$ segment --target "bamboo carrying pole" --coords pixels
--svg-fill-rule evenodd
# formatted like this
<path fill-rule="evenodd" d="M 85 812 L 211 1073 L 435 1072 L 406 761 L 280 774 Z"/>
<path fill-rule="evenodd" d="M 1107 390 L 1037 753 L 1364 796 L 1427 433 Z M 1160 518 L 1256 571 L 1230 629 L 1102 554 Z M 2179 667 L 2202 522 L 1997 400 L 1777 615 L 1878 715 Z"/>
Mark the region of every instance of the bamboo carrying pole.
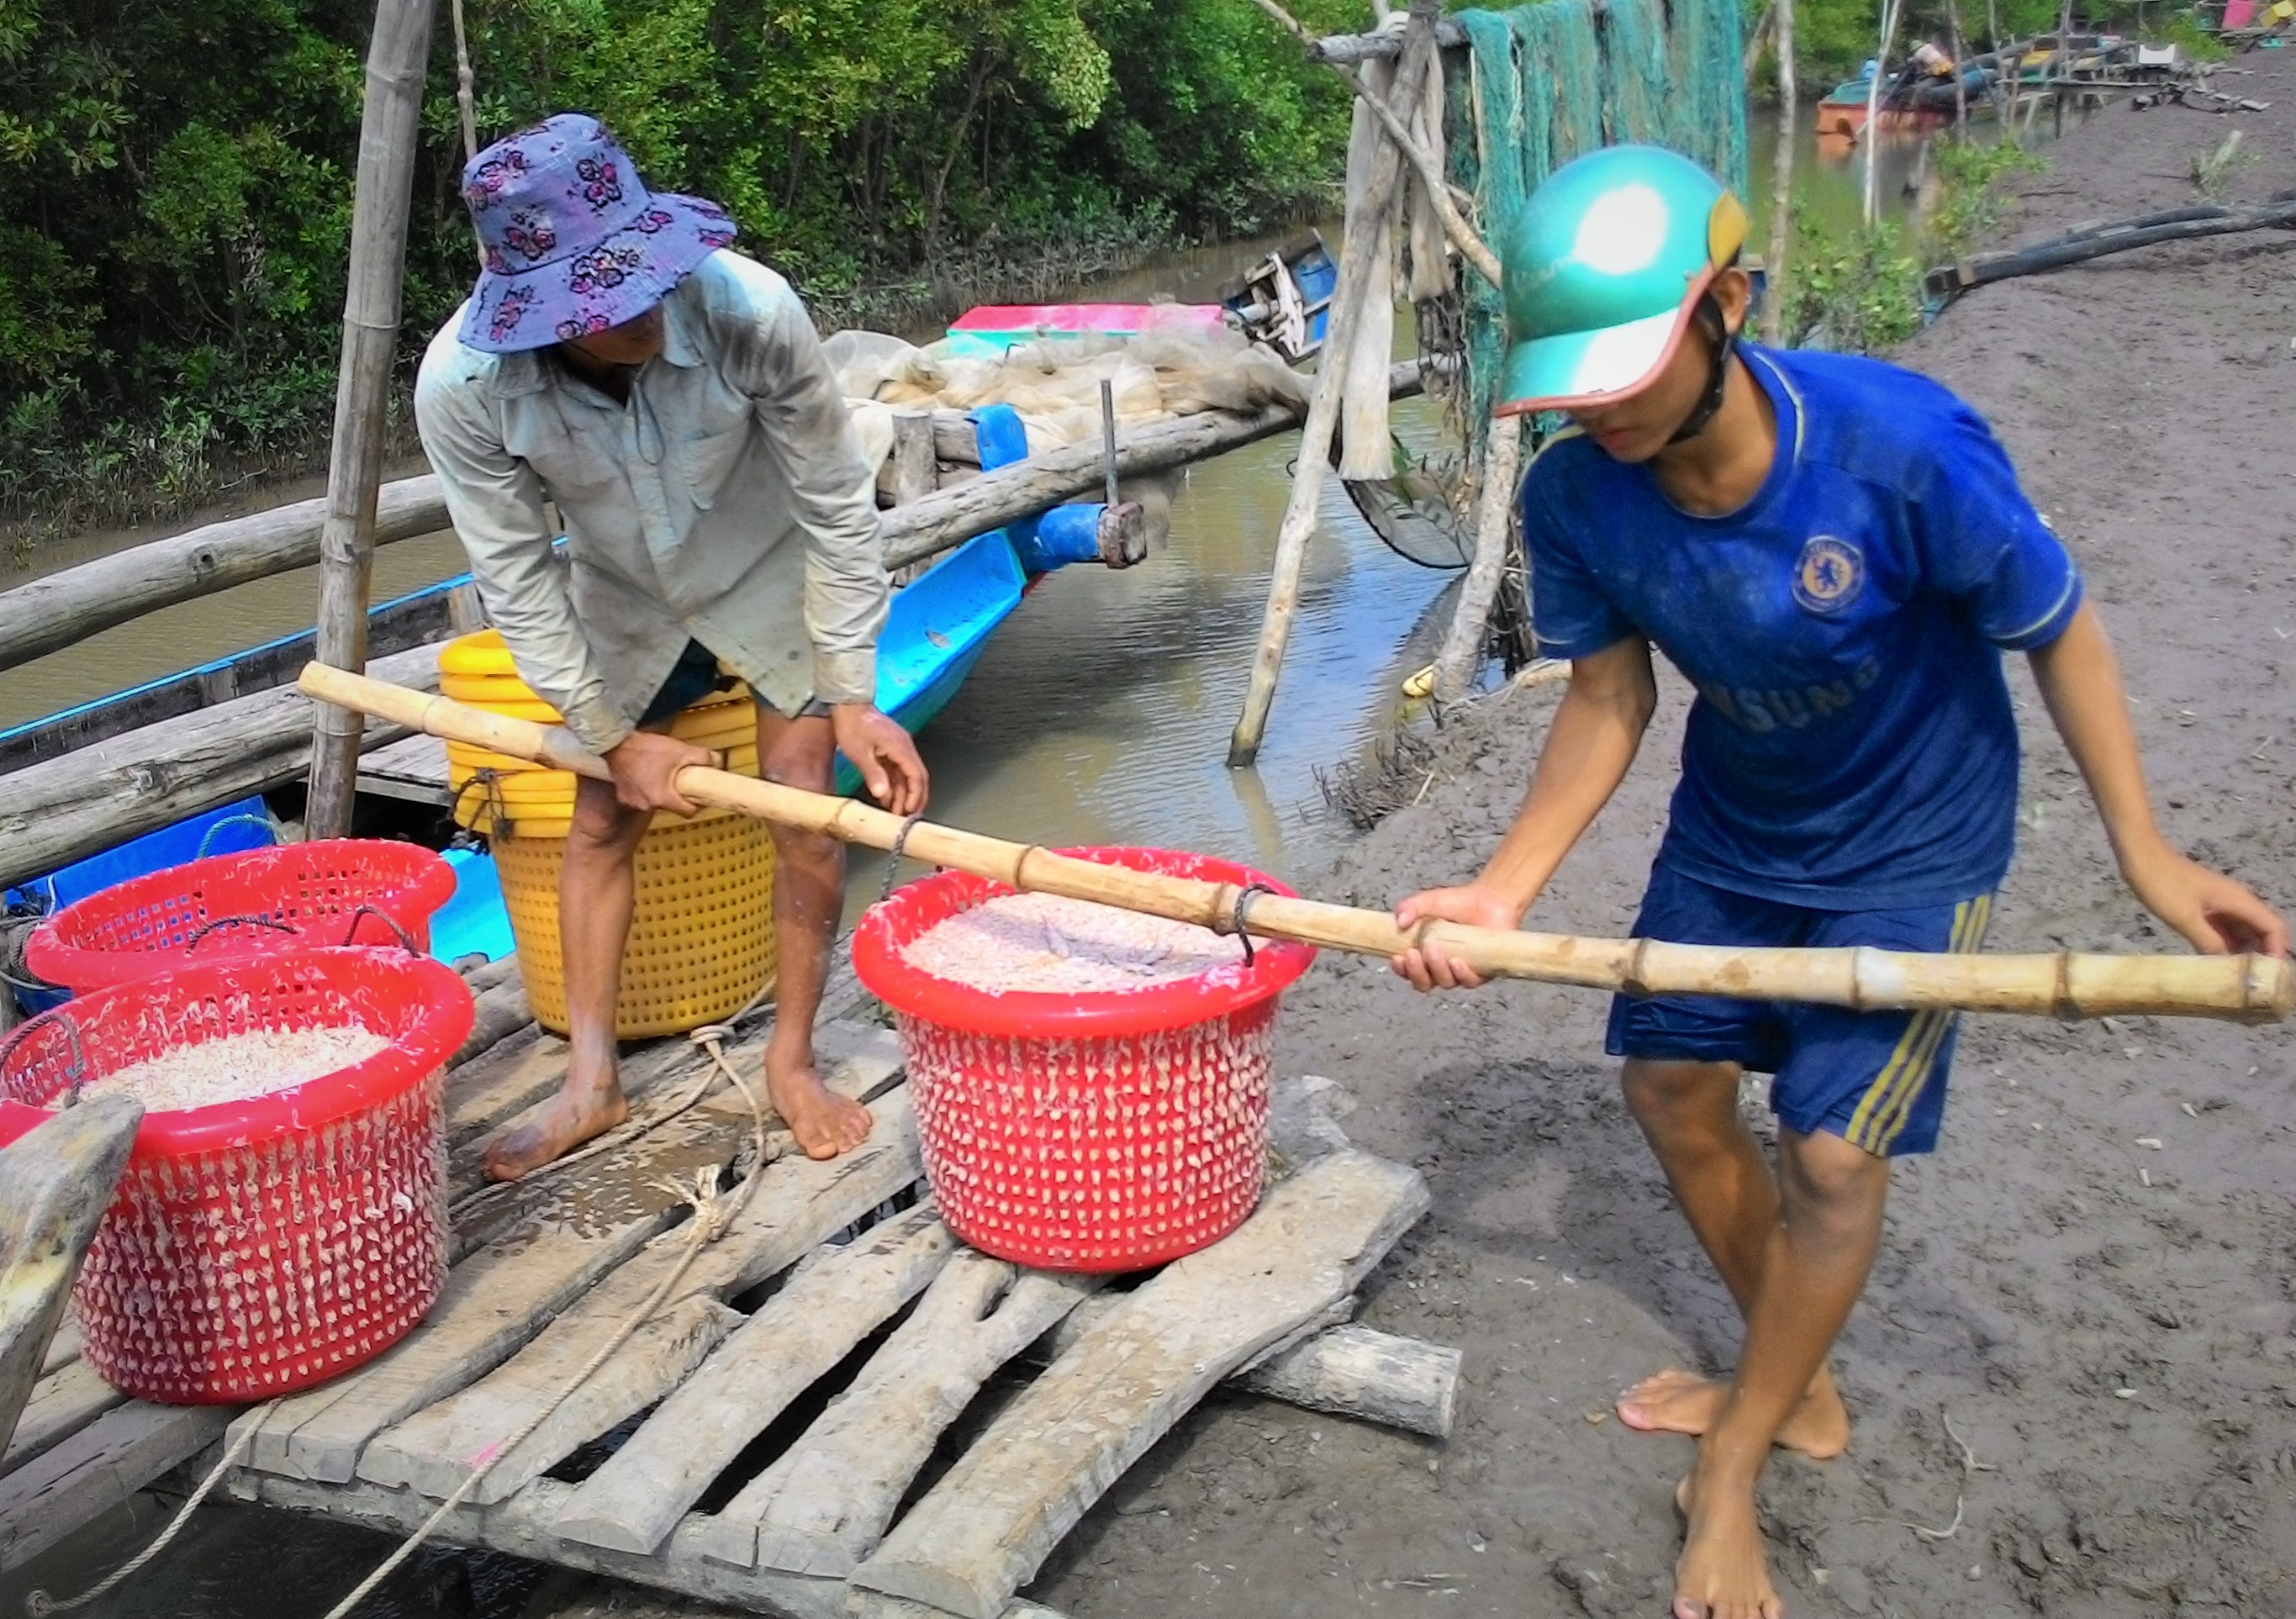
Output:
<path fill-rule="evenodd" d="M 1268 894 L 1248 895 L 1237 886 L 1128 870 L 900 816 L 857 802 L 692 765 L 675 779 L 685 798 L 882 850 L 900 843 L 907 856 L 1028 890 L 1103 904 L 1229 932 L 1240 919 L 1249 934 L 1383 957 L 1419 944 L 1438 944 L 1482 974 L 1642 993 L 1706 993 L 1884 1010 L 1939 1008 L 2075 1017 L 2151 1014 L 2264 1021 L 2286 1018 L 2296 995 L 2289 961 L 2267 957 L 1923 954 L 1867 949 L 1742 949 L 1578 937 L 1430 922 L 1405 933 L 1383 912 Z M 314 663 L 299 683 L 307 695 L 435 735 L 601 780 L 611 777 L 604 761 L 582 750 L 570 733 Z"/>
<path fill-rule="evenodd" d="M 1257 757 L 1297 609 L 1299 583 L 1308 541 L 1317 519 L 1322 481 L 1341 408 L 1346 369 L 1360 303 L 1389 208 L 1400 181 L 1400 159 L 1394 143 L 1386 141 L 1374 154 L 1359 206 L 1349 209 L 1315 388 L 1302 432 L 1292 485 L 1278 532 L 1269 594 L 1241 716 L 1232 736 L 1227 762 L 1231 767 L 1249 766 Z M 1432 29 L 1414 22 L 1397 82 L 1415 83 L 1432 48 Z"/>
<path fill-rule="evenodd" d="M 378 495 L 386 448 L 388 404 L 399 324 L 409 204 L 433 11 L 431 0 L 380 0 L 367 63 L 338 390 L 324 520 L 316 648 L 321 661 L 351 670 L 365 665 Z M 360 746 L 357 715 L 324 707 L 318 713 L 306 822 L 314 838 L 340 836 L 349 830 Z"/>

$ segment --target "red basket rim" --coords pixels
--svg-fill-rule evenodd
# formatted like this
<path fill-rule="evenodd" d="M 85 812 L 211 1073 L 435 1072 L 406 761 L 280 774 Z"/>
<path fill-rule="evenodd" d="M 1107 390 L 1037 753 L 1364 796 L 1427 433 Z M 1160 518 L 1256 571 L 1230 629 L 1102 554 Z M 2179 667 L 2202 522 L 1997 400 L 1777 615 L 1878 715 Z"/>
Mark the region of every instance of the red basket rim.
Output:
<path fill-rule="evenodd" d="M 441 1069 L 469 1034 L 474 1015 L 472 997 L 461 977 L 443 963 L 396 948 L 358 946 L 275 951 L 254 961 L 218 962 L 176 969 L 88 993 L 29 1020 L 0 1043 L 0 1075 L 4 1075 L 40 1034 L 68 1018 L 91 1024 L 123 1000 L 176 997 L 185 1002 L 234 991 L 254 993 L 289 976 L 346 990 L 380 979 L 401 978 L 416 993 L 428 1014 L 389 1032 L 392 1043 L 371 1058 L 291 1089 L 193 1109 L 146 1112 L 137 1132 L 134 1157 L 176 1157 L 239 1147 L 287 1133 L 311 1130 L 390 1100 Z M 6 1147 L 55 1113 L 17 1100 L 0 1091 L 0 1147 Z"/>
<path fill-rule="evenodd" d="M 189 966 L 244 961 L 291 950 L 342 946 L 343 941 L 290 938 L 261 930 L 202 943 L 194 954 L 153 949 L 117 949 L 79 944 L 70 936 L 94 916 L 106 916 L 182 889 L 190 883 L 214 880 L 247 865 L 288 863 L 333 849 L 357 847 L 364 861 L 398 863 L 396 904 L 411 914 L 393 918 L 401 923 L 425 921 L 453 897 L 456 883 L 454 869 L 432 850 L 397 840 L 346 838 L 281 845 L 214 855 L 134 877 L 82 897 L 41 921 L 25 943 L 25 965 L 41 978 L 70 989 L 98 988 L 150 976 L 159 961 L 176 959 Z"/>
<path fill-rule="evenodd" d="M 988 992 L 920 969 L 906 960 L 902 948 L 936 922 L 991 897 L 1015 892 L 1004 884 L 960 872 L 942 872 L 907 886 L 865 912 L 855 929 L 852 961 L 865 987 L 894 1010 L 946 1026 L 994 1035 L 1055 1038 L 1142 1034 L 1220 1018 L 1276 995 L 1304 974 L 1316 955 L 1312 946 L 1292 941 L 1257 941 L 1252 965 L 1225 968 L 1135 990 L 1064 993 L 1034 991 Z M 1055 851 L 1077 858 L 1218 883 L 1258 884 L 1288 898 L 1296 891 L 1265 873 L 1216 856 L 1132 846 L 1078 846 Z"/>

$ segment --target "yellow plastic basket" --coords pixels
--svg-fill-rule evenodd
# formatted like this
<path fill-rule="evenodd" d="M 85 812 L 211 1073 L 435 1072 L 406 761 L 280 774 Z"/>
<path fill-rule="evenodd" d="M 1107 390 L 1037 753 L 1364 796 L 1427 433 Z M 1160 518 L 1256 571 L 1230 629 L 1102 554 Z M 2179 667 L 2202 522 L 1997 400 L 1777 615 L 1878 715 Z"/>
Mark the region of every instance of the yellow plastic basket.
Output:
<path fill-rule="evenodd" d="M 636 904 L 624 955 L 615 1016 L 618 1038 L 633 1039 L 684 1031 L 728 1017 L 750 1001 L 775 971 L 775 939 L 772 923 L 774 850 L 764 823 L 731 812 L 709 811 L 691 821 L 660 816 L 640 843 L 636 858 Z M 558 891 L 565 838 L 521 834 L 496 838 L 492 845 L 531 1009 L 541 1025 L 562 1034 L 570 1029 L 560 950 Z"/>
<path fill-rule="evenodd" d="M 636 905 L 624 957 L 616 1014 L 617 1035 L 627 1039 L 683 1031 L 727 1017 L 747 1002 L 774 972 L 776 947 L 771 920 L 775 858 L 767 829 L 751 817 L 713 810 L 689 821 L 665 813 L 655 815 L 636 858 Z M 519 953 L 522 977 L 537 1022 L 562 1034 L 569 1029 L 559 933 L 559 881 L 577 789 L 574 774 L 450 741 L 448 778 L 456 822 L 489 837 Z M 498 632 L 489 630 L 450 642 L 440 658 L 442 694 L 498 712 L 556 724 L 559 713 L 520 682 Z M 671 724 L 670 733 L 725 755 L 729 771 L 758 775 L 755 707 L 745 687 L 737 687 L 685 710 Z"/>

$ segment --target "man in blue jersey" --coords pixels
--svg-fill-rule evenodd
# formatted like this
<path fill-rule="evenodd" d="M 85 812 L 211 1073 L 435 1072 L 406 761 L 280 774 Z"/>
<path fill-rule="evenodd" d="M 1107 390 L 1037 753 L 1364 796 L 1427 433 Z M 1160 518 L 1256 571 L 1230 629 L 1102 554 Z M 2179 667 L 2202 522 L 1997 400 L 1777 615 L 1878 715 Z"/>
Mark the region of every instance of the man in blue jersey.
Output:
<path fill-rule="evenodd" d="M 1533 459 L 1521 496 L 1540 646 L 1572 668 L 1520 814 L 1474 882 L 1410 895 L 1396 917 L 1514 928 L 1627 773 L 1656 705 L 1652 645 L 1696 685 L 1670 818 L 1635 933 L 1694 944 L 1975 951 L 2012 854 L 2019 743 L 2000 651 L 2021 651 L 2097 805 L 2124 878 L 2143 903 L 2201 951 L 2286 951 L 2287 928 L 2252 892 L 2170 848 L 2153 822 L 2116 661 L 2071 558 L 2030 505 L 1986 423 L 1939 384 L 1873 360 L 1759 348 L 1738 340 L 1751 289 L 1736 261 L 1745 222 L 1737 200 L 1689 160 L 1653 148 L 1612 147 L 1558 169 L 1526 203 L 1502 241 L 1512 337 L 1501 408 L 1565 412 L 1575 424 Z M 1687 997 L 1619 999 L 1608 1026 L 1628 1104 L 1746 1321 L 1739 1366 L 1727 1382 L 1665 1370 L 1622 1395 L 1618 1412 L 1631 1427 L 1701 1435 L 1697 1461 L 1677 1493 L 1688 1524 L 1672 1610 L 1678 1619 L 1778 1619 L 1753 1493 L 1773 1443 L 1827 1459 L 1847 1447 L 1850 1424 L 1824 1360 L 1866 1280 L 1882 1227 L 1890 1158 L 1935 1145 L 1956 1026 L 1953 1017 Z M 1736 1108 L 1742 1070 L 1767 1071 L 1779 1130 L 1775 1175 Z M 1474 972 L 1432 945 L 1398 956 L 1395 969 L 1420 989 L 1476 986 Z"/>

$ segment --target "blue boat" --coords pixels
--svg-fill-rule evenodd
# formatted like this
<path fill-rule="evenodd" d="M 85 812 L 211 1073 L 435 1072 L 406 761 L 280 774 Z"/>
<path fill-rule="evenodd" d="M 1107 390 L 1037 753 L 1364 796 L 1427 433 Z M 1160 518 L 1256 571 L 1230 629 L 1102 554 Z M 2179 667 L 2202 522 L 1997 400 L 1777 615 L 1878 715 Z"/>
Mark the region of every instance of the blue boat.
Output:
<path fill-rule="evenodd" d="M 1029 583 L 1005 531 L 998 530 L 976 536 L 941 558 L 932 568 L 893 594 L 878 650 L 876 705 L 912 735 L 935 717 L 954 696 L 984 651 L 991 634 L 1017 606 Z M 840 755 L 837 769 L 837 790 L 849 795 L 860 789 L 858 773 Z"/>

